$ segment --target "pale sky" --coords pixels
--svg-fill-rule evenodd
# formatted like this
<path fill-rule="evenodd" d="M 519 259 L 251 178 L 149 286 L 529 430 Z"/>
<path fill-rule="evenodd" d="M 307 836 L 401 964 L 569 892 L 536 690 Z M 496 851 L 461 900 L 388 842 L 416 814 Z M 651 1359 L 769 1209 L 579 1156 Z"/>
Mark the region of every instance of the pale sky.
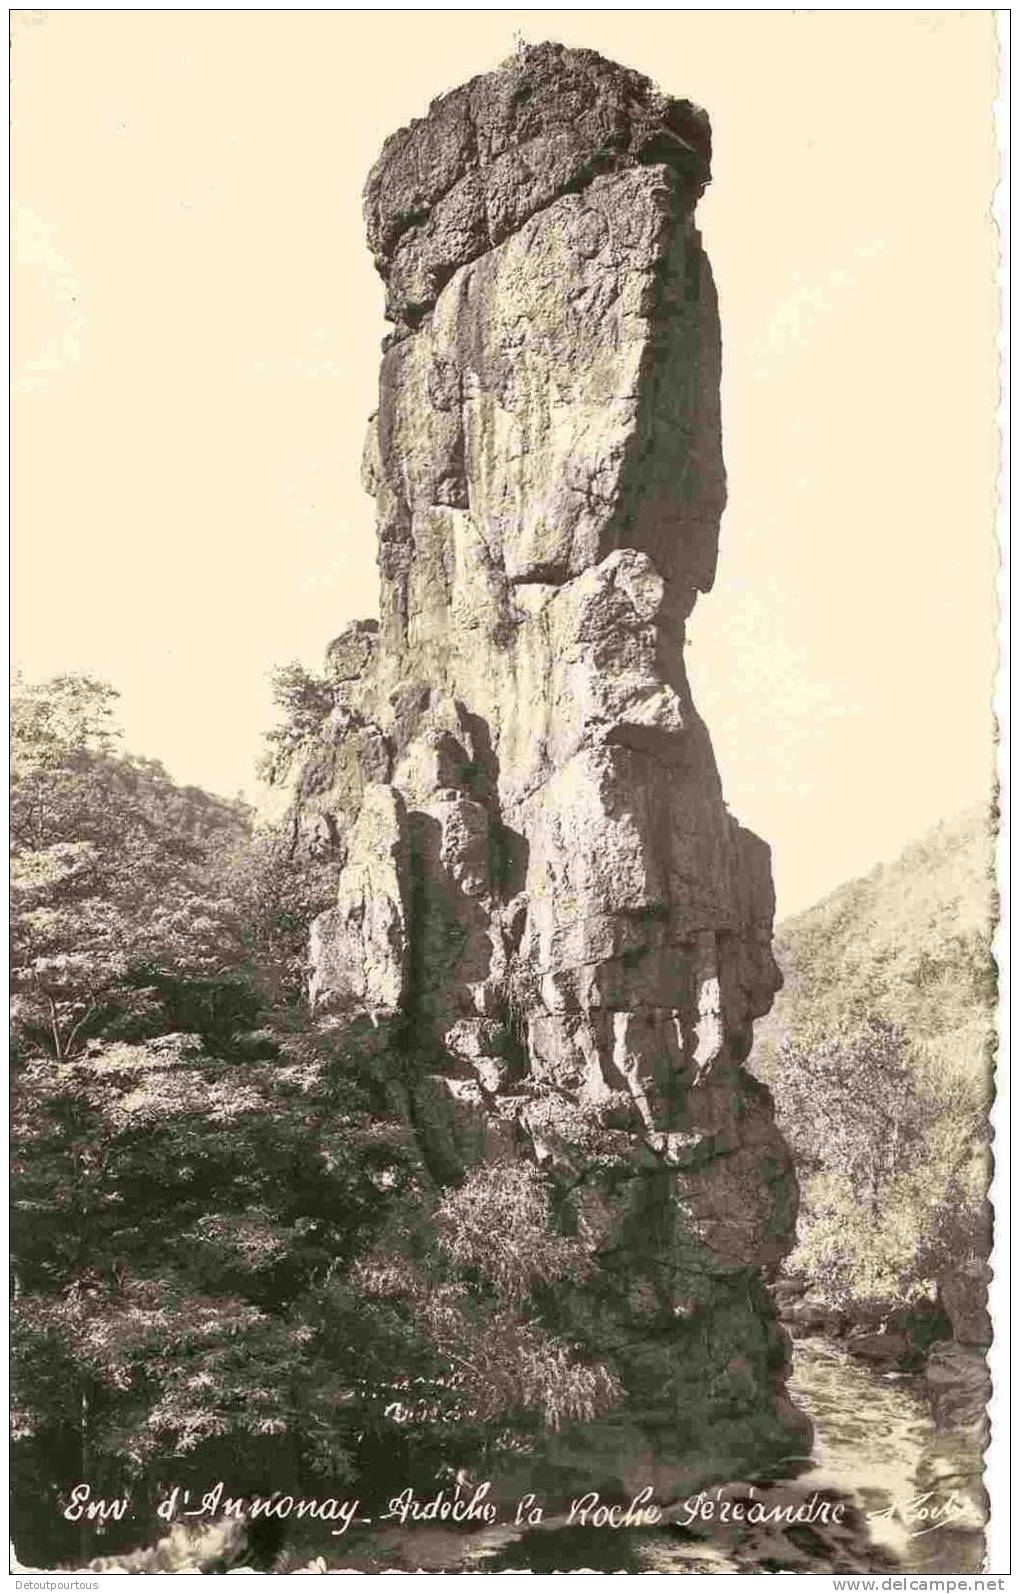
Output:
<path fill-rule="evenodd" d="M 933 823 L 985 797 L 990 785 L 997 449 L 995 151 L 996 42 L 993 12 L 33 12 L 13 14 L 13 656 L 32 678 L 82 669 L 116 685 L 129 747 L 210 790 L 254 794 L 253 763 L 271 715 L 268 671 L 293 657 L 318 668 L 326 643 L 352 618 L 377 612 L 373 511 L 358 482 L 365 419 L 374 408 L 383 296 L 362 236 L 360 188 L 384 138 L 444 91 L 510 55 L 517 35 L 593 47 L 705 106 L 714 122 L 714 179 L 698 214 L 719 287 L 724 349 L 723 422 L 729 489 L 716 588 L 696 607 L 686 656 L 698 704 L 711 730 L 731 810 L 772 844 L 781 917 L 890 856 Z"/>

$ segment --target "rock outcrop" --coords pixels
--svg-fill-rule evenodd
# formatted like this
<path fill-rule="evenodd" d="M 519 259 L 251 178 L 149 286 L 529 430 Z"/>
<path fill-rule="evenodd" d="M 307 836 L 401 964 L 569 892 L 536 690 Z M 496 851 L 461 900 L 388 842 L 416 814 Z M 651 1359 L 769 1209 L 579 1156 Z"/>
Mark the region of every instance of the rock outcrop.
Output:
<path fill-rule="evenodd" d="M 727 813 L 708 735 L 693 705 L 683 663 L 685 618 L 713 579 L 725 484 L 719 428 L 720 333 L 713 279 L 692 214 L 709 175 L 710 135 L 706 114 L 591 52 L 541 44 L 435 102 L 426 117 L 389 138 L 366 187 L 366 221 L 394 329 L 384 346 L 378 403 L 365 450 L 365 482 L 378 507 L 380 620 L 350 626 L 326 656 L 336 706 L 292 782 L 293 818 L 301 844 L 331 844 L 343 857 L 337 904 L 314 924 L 312 996 L 323 1017 L 367 1014 L 411 1063 L 413 1119 L 436 1177 L 455 1181 L 477 1157 L 525 1156 L 569 1177 L 599 1256 L 595 1282 L 563 1286 L 591 1343 L 613 1363 L 627 1392 L 626 1409 L 593 1432 L 579 1425 L 550 1442 L 549 1473 L 613 1490 L 644 1481 L 675 1490 L 805 1450 L 806 1421 L 784 1396 L 787 1345 L 761 1278 L 791 1247 L 796 1184 L 767 1090 L 744 1070 L 755 1019 L 767 1012 L 780 980 L 771 950 L 773 899 L 768 848 Z M 613 1157 L 592 1153 L 594 1130 L 611 1139 Z"/>

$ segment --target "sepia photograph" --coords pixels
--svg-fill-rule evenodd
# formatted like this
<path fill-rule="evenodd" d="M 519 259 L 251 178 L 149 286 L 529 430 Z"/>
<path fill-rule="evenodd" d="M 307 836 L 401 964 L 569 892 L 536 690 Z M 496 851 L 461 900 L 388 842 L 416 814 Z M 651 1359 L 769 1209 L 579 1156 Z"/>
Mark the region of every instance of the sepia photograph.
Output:
<path fill-rule="evenodd" d="M 1004 157 L 996 111 L 1009 20 L 994 10 L 69 10 L 11 11 L 11 1570 L 29 1587 L 104 1587 L 103 1574 L 801 1574 L 887 1591 L 955 1575 L 1005 1587 L 1009 1506 L 988 1461 L 1008 1443 L 1004 960 L 997 853 L 1009 810 L 1000 780 L 1000 383 Z"/>

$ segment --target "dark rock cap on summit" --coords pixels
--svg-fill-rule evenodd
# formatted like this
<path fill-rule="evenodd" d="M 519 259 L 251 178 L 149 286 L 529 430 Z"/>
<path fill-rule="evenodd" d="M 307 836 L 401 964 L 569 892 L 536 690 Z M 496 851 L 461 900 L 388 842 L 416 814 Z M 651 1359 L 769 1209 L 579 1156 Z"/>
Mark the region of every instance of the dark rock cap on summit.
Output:
<path fill-rule="evenodd" d="M 692 208 L 710 179 L 711 133 L 708 115 L 693 103 L 662 94 L 650 80 L 591 51 L 546 43 L 524 47 L 498 70 L 478 77 L 432 102 L 427 115 L 389 137 L 365 185 L 364 206 L 368 242 L 387 287 L 387 315 L 413 328 L 434 303 L 455 270 L 502 242 L 531 216 L 565 193 L 579 191 L 597 176 L 641 165 L 666 165 L 677 173 Z"/>

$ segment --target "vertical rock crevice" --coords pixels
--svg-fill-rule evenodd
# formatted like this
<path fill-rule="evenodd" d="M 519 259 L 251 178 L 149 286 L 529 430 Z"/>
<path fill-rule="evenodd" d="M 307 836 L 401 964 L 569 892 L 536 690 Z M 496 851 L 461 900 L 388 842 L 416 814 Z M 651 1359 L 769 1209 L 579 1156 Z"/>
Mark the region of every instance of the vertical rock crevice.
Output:
<path fill-rule="evenodd" d="M 339 705 L 326 728 L 315 802 L 346 848 L 337 904 L 313 926 L 311 990 L 318 1011 L 394 1025 L 428 1087 L 415 1116 L 419 1136 L 449 1113 L 476 1117 L 478 1133 L 462 1138 L 483 1156 L 498 1121 L 500 1147 L 568 1172 L 596 1251 L 595 1282 L 565 1281 L 557 1306 L 617 1368 L 627 1397 L 618 1416 L 563 1431 L 549 1446 L 551 1474 L 619 1490 L 640 1480 L 669 1491 L 804 1451 L 808 1425 L 785 1397 L 786 1346 L 762 1280 L 792 1246 L 797 1187 L 767 1091 L 744 1071 L 755 1019 L 767 1012 L 780 979 L 771 952 L 773 896 L 768 848 L 727 814 L 708 734 L 694 709 L 683 666 L 684 625 L 698 594 L 711 588 L 726 489 L 719 422 L 720 336 L 714 282 L 692 214 L 709 176 L 710 128 L 704 112 L 589 52 L 542 44 L 433 103 L 426 117 L 389 139 L 365 187 L 366 225 L 393 323 L 365 453 L 365 482 L 378 504 L 380 626 L 353 625 L 329 650 Z M 571 1125 L 596 1120 L 614 1142 L 610 1172 Z M 297 773 L 293 801 L 300 810 L 308 780 Z"/>

